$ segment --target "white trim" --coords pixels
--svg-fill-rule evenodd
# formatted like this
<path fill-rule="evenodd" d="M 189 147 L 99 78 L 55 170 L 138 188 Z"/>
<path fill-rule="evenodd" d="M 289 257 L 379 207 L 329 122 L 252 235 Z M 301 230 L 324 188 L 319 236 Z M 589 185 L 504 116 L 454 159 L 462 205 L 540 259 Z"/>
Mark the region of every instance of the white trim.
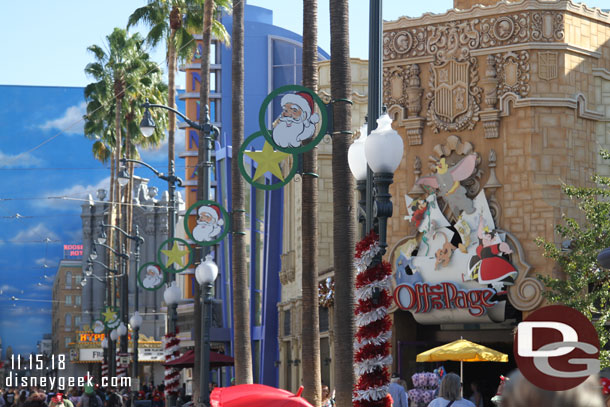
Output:
<path fill-rule="evenodd" d="M 595 77 L 599 77 L 605 80 L 610 81 L 610 71 L 604 68 L 592 68 L 593 76 Z"/>
<path fill-rule="evenodd" d="M 200 97 L 200 93 L 198 92 L 185 92 L 181 94 L 180 93 L 179 98 L 180 100 L 193 99 L 199 99 Z M 210 93 L 208 96 L 209 99 L 221 99 L 222 95 L 219 93 Z"/>
<path fill-rule="evenodd" d="M 186 64 L 183 64 L 179 65 L 179 70 L 184 71 L 187 69 L 196 69 L 200 70 L 201 68 L 201 63 L 190 63 Z M 210 70 L 221 70 L 222 67 L 221 64 L 210 64 Z"/>
<path fill-rule="evenodd" d="M 510 92 L 500 96 L 500 115 L 504 117 L 510 115 L 510 102 L 512 102 L 513 108 L 532 107 L 562 107 L 576 110 L 579 117 L 592 120 L 601 121 L 610 121 L 604 114 L 587 108 L 588 104 L 585 96 L 581 93 L 576 94 L 571 98 L 536 97 L 528 98 L 520 98 L 515 94 Z"/>

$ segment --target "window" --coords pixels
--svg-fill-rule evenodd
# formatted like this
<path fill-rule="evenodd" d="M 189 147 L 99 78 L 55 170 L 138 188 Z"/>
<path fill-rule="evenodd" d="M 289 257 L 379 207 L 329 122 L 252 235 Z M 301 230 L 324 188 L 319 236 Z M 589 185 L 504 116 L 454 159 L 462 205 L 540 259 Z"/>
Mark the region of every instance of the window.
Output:
<path fill-rule="evenodd" d="M 74 319 L 74 323 L 75 329 L 79 329 L 80 328 L 81 320 L 81 316 L 75 316 Z"/>
<path fill-rule="evenodd" d="M 68 347 L 69 345 L 72 341 L 70 337 L 65 337 L 65 347 Z"/>
<path fill-rule="evenodd" d="M 301 84 L 302 80 L 302 49 L 301 45 L 283 40 L 275 39 L 272 43 L 272 54 L 273 58 L 272 65 L 272 84 L 273 90 L 286 85 Z M 273 118 L 277 117 L 281 111 L 280 98 L 275 98 L 272 113 Z"/>
<path fill-rule="evenodd" d="M 329 308 L 325 307 L 319 307 L 319 331 L 322 332 L 327 332 L 329 329 Z"/>
<path fill-rule="evenodd" d="M 284 311 L 284 317 L 283 324 L 284 336 L 290 336 L 291 334 L 291 313 L 290 309 L 288 309 Z"/>
<path fill-rule="evenodd" d="M 80 306 L 81 304 L 81 296 L 79 295 L 74 297 L 75 299 L 75 305 Z"/>
<path fill-rule="evenodd" d="M 80 274 L 78 274 L 74 276 L 74 281 L 75 285 L 77 288 L 79 287 L 82 280 L 82 275 Z"/>
<path fill-rule="evenodd" d="M 68 271 L 67 273 L 66 271 L 65 278 L 66 278 L 65 287 L 67 289 L 71 289 L 72 287 L 72 273 Z"/>
<path fill-rule="evenodd" d="M 66 331 L 70 331 L 72 328 L 72 319 L 71 314 L 67 313 L 65 316 L 65 329 Z"/>
<path fill-rule="evenodd" d="M 71 295 L 67 295 L 65 298 L 65 304 L 68 305 L 72 305 L 72 297 Z"/>

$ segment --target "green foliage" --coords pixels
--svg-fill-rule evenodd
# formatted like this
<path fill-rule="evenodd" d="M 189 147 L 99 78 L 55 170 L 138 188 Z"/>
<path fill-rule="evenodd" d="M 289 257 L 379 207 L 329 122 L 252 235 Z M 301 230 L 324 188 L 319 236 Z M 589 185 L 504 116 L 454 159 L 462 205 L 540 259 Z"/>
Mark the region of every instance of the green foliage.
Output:
<path fill-rule="evenodd" d="M 544 249 L 544 256 L 555 261 L 564 278 L 558 278 L 539 276 L 548 289 L 543 295 L 549 302 L 562 304 L 578 310 L 588 317 L 594 324 L 599 336 L 602 349 L 610 340 L 610 331 L 605 325 L 610 317 L 610 270 L 604 269 L 597 263 L 597 255 L 604 249 L 610 246 L 610 202 L 606 198 L 610 197 L 610 177 L 592 176 L 595 187 L 580 187 L 563 185 L 562 190 L 571 200 L 575 201 L 582 214 L 582 218 L 576 219 L 563 215 L 563 224 L 555 227 L 559 238 L 567 247 L 557 247 L 555 243 L 538 237 L 536 244 Z M 608 351 L 601 351 L 600 356 L 602 367 L 610 366 L 610 355 Z M 599 153 L 605 159 L 610 159 L 610 154 L 604 150 Z"/>

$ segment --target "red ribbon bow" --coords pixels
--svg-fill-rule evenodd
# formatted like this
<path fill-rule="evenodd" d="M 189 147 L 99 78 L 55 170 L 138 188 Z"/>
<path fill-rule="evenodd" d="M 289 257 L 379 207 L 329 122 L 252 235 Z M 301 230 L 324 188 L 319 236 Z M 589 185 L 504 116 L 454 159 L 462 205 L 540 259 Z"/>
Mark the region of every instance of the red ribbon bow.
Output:
<path fill-rule="evenodd" d="M 606 378 L 601 378 L 600 380 L 602 387 L 602 391 L 604 395 L 606 395 L 610 394 L 610 379 Z"/>

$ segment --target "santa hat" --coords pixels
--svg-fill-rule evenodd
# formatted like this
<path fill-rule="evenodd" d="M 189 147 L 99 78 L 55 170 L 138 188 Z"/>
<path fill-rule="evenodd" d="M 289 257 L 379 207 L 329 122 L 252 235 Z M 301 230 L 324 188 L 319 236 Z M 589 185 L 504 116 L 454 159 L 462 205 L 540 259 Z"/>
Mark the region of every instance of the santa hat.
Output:
<path fill-rule="evenodd" d="M 160 269 L 156 266 L 151 265 L 147 267 L 147 274 L 153 274 L 157 275 L 160 274 Z"/>
<path fill-rule="evenodd" d="M 216 206 L 203 206 L 198 209 L 198 214 L 201 215 L 204 213 L 206 213 L 211 216 L 212 216 L 216 223 L 220 226 L 224 225 L 224 220 L 221 218 L 220 213 L 220 209 Z"/>
<path fill-rule="evenodd" d="M 281 105 L 283 106 L 287 103 L 295 104 L 302 110 L 305 115 L 304 122 L 307 126 L 318 123 L 320 118 L 318 114 L 314 112 L 314 105 L 313 98 L 311 94 L 306 92 L 296 92 L 298 93 L 284 95 L 281 100 Z"/>

